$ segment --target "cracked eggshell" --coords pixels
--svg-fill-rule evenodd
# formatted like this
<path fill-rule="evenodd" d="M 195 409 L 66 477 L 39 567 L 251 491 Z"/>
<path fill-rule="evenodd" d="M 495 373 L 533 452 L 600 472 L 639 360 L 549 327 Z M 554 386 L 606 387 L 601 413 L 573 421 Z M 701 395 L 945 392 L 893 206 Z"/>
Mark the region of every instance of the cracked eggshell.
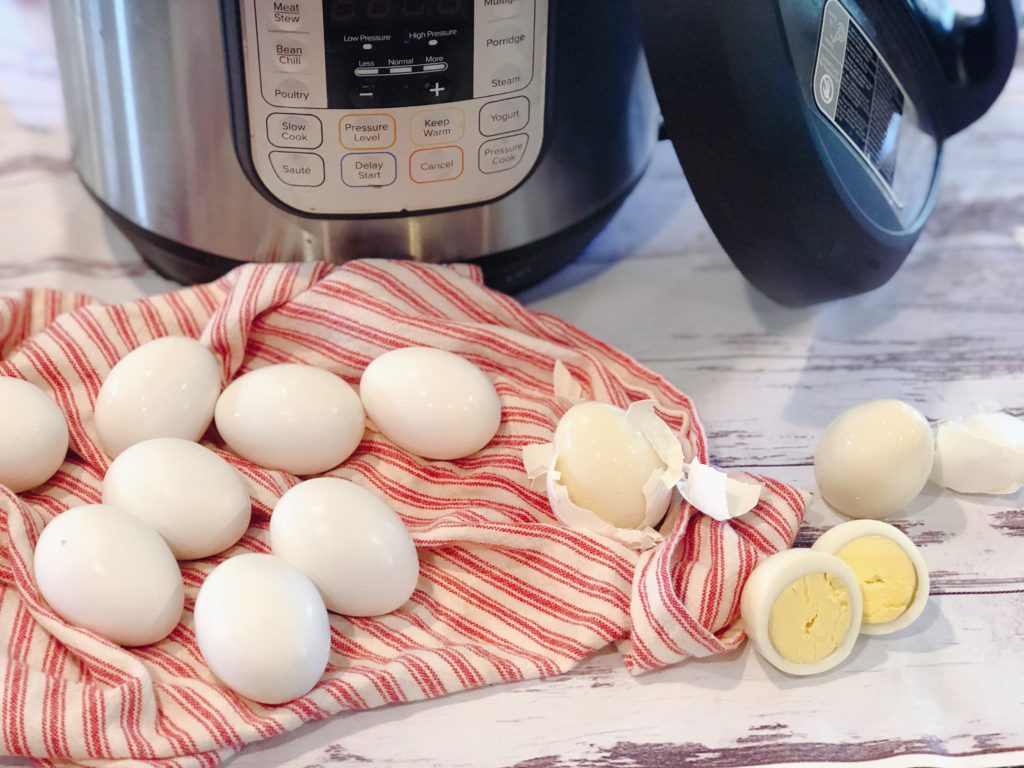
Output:
<path fill-rule="evenodd" d="M 901 630 L 909 626 L 920 617 L 926 606 L 930 591 L 930 579 L 928 569 L 920 550 L 906 534 L 890 524 L 876 520 L 854 520 L 835 526 L 818 538 L 812 547 L 813 551 L 835 554 L 852 541 L 869 536 L 882 536 L 896 543 L 911 561 L 917 575 L 917 586 L 914 597 L 904 613 L 892 621 L 882 624 L 872 624 L 862 623 L 860 633 L 866 635 L 887 635 Z"/>
<path fill-rule="evenodd" d="M 862 598 L 859 584 L 853 571 L 844 561 L 829 553 L 804 549 L 783 550 L 761 562 L 747 579 L 741 597 L 741 615 L 745 631 L 755 650 L 769 663 L 781 671 L 794 676 L 804 676 L 822 673 L 840 665 L 851 653 L 861 628 Z M 832 654 L 816 662 L 804 664 L 788 661 L 775 648 L 770 637 L 769 624 L 773 607 L 784 591 L 799 578 L 818 573 L 825 573 L 837 576 L 850 596 L 850 626 L 844 639 Z"/>
<path fill-rule="evenodd" d="M 931 479 L 937 485 L 964 494 L 1015 494 L 1024 486 L 1024 422 L 1006 413 L 987 413 L 940 422 L 937 429 L 936 452 Z"/>
<path fill-rule="evenodd" d="M 626 411 L 607 404 L 592 402 L 578 404 L 566 412 L 559 424 L 553 444 L 527 446 L 524 450 L 524 462 L 530 480 L 543 480 L 552 509 L 557 518 L 569 527 L 591 530 L 638 550 L 650 549 L 663 539 L 654 527 L 667 512 L 683 467 L 683 449 L 678 439 L 655 413 L 653 400 L 634 404 Z M 632 495 L 636 497 L 628 500 L 625 514 L 609 519 L 573 500 L 573 495 L 599 499 L 612 495 Z M 578 460 L 572 462 L 573 477 L 569 478 L 560 463 L 559 449 L 567 456 L 576 451 Z"/>

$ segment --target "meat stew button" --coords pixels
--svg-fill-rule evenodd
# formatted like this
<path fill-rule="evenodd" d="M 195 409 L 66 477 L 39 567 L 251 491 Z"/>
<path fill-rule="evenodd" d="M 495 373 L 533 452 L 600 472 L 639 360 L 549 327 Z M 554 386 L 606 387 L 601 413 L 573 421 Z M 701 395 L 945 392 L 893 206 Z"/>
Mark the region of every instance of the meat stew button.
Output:
<path fill-rule="evenodd" d="M 429 183 L 453 180 L 458 178 L 462 175 L 464 162 L 462 148 L 455 146 L 421 150 L 414 152 L 410 158 L 410 175 L 415 183 Z"/>
<path fill-rule="evenodd" d="M 518 134 L 516 135 L 490 140 L 481 145 L 479 152 L 479 162 L 480 170 L 484 173 L 495 173 L 512 169 L 519 165 L 525 154 L 529 139 L 528 134 Z"/>
<path fill-rule="evenodd" d="M 325 177 L 325 171 L 323 159 L 319 155 L 310 153 L 286 152 L 275 151 L 270 153 L 269 158 L 277 176 L 286 184 L 292 186 L 315 187 L 323 184 Z"/>
<path fill-rule="evenodd" d="M 342 180 L 344 184 L 350 187 L 381 187 L 388 186 L 394 183 L 397 177 L 397 159 L 392 153 L 380 152 L 382 153 L 351 153 L 342 157 L 341 164 Z"/>

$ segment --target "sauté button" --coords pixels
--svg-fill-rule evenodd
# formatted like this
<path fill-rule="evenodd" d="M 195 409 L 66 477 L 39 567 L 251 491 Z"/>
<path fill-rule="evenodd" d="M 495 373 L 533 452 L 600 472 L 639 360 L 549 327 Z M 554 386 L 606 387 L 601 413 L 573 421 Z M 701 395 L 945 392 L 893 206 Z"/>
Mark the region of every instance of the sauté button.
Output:
<path fill-rule="evenodd" d="M 453 180 L 459 178 L 463 172 L 464 157 L 461 147 L 454 146 L 420 150 L 413 153 L 410 158 L 410 176 L 415 183 L 430 183 Z"/>
<path fill-rule="evenodd" d="M 350 187 L 383 187 L 394 183 L 397 177 L 397 159 L 392 153 L 351 153 L 342 157 L 341 164 L 342 179 L 343 183 Z"/>
<path fill-rule="evenodd" d="M 321 185 L 325 178 L 325 171 L 323 159 L 319 155 L 308 153 L 286 152 L 275 151 L 270 153 L 269 158 L 274 169 L 279 178 L 285 183 L 292 186 L 313 187 Z"/>
<path fill-rule="evenodd" d="M 322 124 L 318 118 L 312 115 L 279 113 L 273 113 L 267 117 L 267 128 L 268 138 L 271 144 L 278 147 L 309 149 L 318 148 L 322 143 Z"/>
<path fill-rule="evenodd" d="M 457 141 L 463 136 L 465 119 L 463 112 L 459 109 L 439 109 L 416 113 L 411 120 L 411 134 L 413 142 L 420 145 L 445 144 Z"/>
<path fill-rule="evenodd" d="M 492 136 L 522 130 L 529 123 L 530 103 L 526 97 L 521 96 L 488 103 L 481 108 L 480 117 L 480 133 L 486 136 Z"/>
<path fill-rule="evenodd" d="M 516 135 L 491 140 L 481 145 L 479 152 L 479 168 L 484 173 L 496 173 L 514 168 L 523 160 L 529 140 L 528 134 L 518 134 Z"/>
<path fill-rule="evenodd" d="M 387 114 L 359 114 L 344 116 L 339 122 L 339 135 L 342 146 L 349 149 L 387 149 L 394 145 L 396 140 L 396 128 L 394 118 Z"/>

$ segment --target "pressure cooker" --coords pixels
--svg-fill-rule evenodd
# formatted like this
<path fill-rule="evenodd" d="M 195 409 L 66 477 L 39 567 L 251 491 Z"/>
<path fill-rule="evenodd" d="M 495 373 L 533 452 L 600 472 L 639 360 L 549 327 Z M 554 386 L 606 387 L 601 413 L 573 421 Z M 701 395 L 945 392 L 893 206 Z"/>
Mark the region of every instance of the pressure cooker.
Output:
<path fill-rule="evenodd" d="M 1019 10 L 1012 0 L 988 0 L 981 14 L 961 17 L 939 0 L 192 0 L 60 0 L 52 8 L 75 165 L 87 189 L 151 264 L 162 273 L 186 283 L 209 279 L 242 262 L 391 257 L 433 262 L 472 261 L 495 287 L 514 292 L 567 264 L 601 230 L 643 173 L 659 136 L 672 141 L 694 196 L 726 253 L 754 286 L 781 303 L 803 306 L 879 287 L 894 274 L 917 240 L 934 204 L 943 141 L 981 117 L 998 96 L 1011 70 L 1018 42 Z"/>

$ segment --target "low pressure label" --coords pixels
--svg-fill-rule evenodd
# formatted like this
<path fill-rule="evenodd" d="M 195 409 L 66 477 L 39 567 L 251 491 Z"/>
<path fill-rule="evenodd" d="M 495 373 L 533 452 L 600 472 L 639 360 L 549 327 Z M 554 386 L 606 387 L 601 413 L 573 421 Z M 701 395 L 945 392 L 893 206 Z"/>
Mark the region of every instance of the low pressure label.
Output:
<path fill-rule="evenodd" d="M 817 106 L 864 158 L 891 195 L 896 172 L 897 152 L 905 107 L 909 104 L 906 93 L 876 48 L 838 0 L 828 0 L 824 10 L 814 80 L 814 93 Z"/>

